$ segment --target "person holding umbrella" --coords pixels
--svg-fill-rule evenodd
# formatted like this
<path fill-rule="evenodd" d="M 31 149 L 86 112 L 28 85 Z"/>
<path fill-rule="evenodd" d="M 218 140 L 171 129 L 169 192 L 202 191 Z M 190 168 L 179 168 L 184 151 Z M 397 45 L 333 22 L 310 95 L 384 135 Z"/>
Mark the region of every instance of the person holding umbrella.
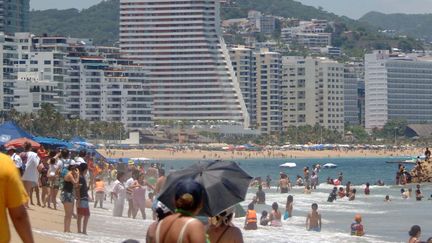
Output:
<path fill-rule="evenodd" d="M 174 214 L 165 218 L 158 223 L 156 231 L 156 242 L 172 242 L 183 243 L 204 242 L 208 242 L 206 239 L 206 235 L 204 226 L 199 220 L 194 218 L 203 208 L 203 195 L 204 189 L 201 184 L 191 179 L 185 179 L 178 182 L 175 191 L 176 191 L 174 200 L 176 209 Z"/>

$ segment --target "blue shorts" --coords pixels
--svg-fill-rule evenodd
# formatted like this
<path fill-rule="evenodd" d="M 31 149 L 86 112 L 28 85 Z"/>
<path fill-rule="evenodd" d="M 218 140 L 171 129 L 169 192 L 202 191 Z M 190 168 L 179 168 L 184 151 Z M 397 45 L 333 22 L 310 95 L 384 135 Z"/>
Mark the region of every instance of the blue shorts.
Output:
<path fill-rule="evenodd" d="M 308 232 L 309 231 L 311 231 L 320 232 L 321 230 L 321 228 L 317 227 L 312 227 L 314 228 L 309 228 Z"/>
<path fill-rule="evenodd" d="M 61 202 L 64 203 L 73 203 L 74 199 L 73 193 L 66 192 L 62 191 L 60 195 Z"/>

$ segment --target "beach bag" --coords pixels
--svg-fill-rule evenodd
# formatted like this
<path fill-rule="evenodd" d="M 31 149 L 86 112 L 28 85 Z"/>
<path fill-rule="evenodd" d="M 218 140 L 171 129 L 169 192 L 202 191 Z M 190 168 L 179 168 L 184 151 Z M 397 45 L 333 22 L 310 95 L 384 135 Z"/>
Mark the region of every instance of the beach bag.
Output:
<path fill-rule="evenodd" d="M 284 215 L 283 219 L 284 217 L 284 220 L 287 220 L 289 217 L 288 211 L 285 211 Z"/>

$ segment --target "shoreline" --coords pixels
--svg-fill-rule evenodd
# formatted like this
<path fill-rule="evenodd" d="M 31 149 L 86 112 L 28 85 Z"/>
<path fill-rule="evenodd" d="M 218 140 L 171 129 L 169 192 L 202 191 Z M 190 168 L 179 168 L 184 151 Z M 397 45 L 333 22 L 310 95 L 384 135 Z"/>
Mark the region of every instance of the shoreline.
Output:
<path fill-rule="evenodd" d="M 286 151 L 216 151 L 194 150 L 184 150 L 178 151 L 149 149 L 144 150 L 136 149 L 114 149 L 110 150 L 100 149 L 97 151 L 107 158 L 112 158 L 116 159 L 121 158 L 147 158 L 151 160 L 174 160 L 178 159 L 185 160 L 200 160 L 204 159 L 208 160 L 212 160 L 220 159 L 224 160 L 255 159 L 303 159 L 334 158 L 390 158 L 413 157 L 423 154 L 423 151 L 418 149 L 398 151 L 376 150 L 364 150 L 342 151 L 329 150 L 319 151 L 300 151 L 296 150 Z"/>

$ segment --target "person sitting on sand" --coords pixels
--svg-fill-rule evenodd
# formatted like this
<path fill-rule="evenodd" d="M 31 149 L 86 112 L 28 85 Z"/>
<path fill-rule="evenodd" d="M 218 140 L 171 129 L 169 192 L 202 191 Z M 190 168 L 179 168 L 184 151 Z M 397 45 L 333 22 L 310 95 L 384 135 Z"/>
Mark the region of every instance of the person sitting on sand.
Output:
<path fill-rule="evenodd" d="M 355 199 L 356 193 L 356 189 L 354 188 L 351 192 L 349 196 L 349 201 L 354 201 Z"/>
<path fill-rule="evenodd" d="M 317 211 L 318 209 L 318 205 L 315 203 L 313 203 L 311 207 L 312 209 L 312 211 L 308 213 L 306 220 L 306 230 L 311 231 L 321 232 L 322 223 L 321 218 L 321 214 Z"/>
<path fill-rule="evenodd" d="M 258 187 L 258 191 L 256 193 L 257 200 L 257 204 L 265 204 L 265 193 L 262 189 L 262 187 L 260 184 Z"/>
<path fill-rule="evenodd" d="M 251 203 L 248 205 L 248 209 L 246 213 L 245 220 L 245 224 L 244 229 L 247 230 L 256 230 L 257 228 L 257 214 L 255 209 L 254 208 L 254 203 Z"/>
<path fill-rule="evenodd" d="M 176 186 L 175 191 L 176 191 L 174 199 L 176 209 L 176 213 L 165 218 L 158 223 L 155 237 L 157 242 L 181 242 L 185 243 L 200 242 L 206 242 L 206 234 L 204 226 L 201 221 L 195 218 L 203 208 L 203 192 L 204 190 L 201 184 L 191 179 L 187 179 L 179 182 Z"/>
<path fill-rule="evenodd" d="M 364 194 L 366 195 L 370 195 L 370 184 L 368 183 L 366 183 L 366 186 L 364 190 Z"/>
<path fill-rule="evenodd" d="M 270 224 L 272 226 L 277 227 L 281 227 L 282 225 L 281 219 L 282 217 L 281 213 L 278 209 L 278 205 L 275 201 L 272 205 L 272 211 L 269 216 Z"/>
<path fill-rule="evenodd" d="M 228 209 L 216 216 L 211 218 L 211 223 L 207 231 L 210 242 L 214 242 L 216 243 L 220 242 L 233 243 L 243 243 L 243 237 L 240 229 L 232 224 L 232 220 L 234 215 L 233 209 Z"/>
<path fill-rule="evenodd" d="M 356 214 L 354 220 L 355 222 L 351 224 L 351 235 L 356 236 L 363 236 L 365 234 L 363 225 L 361 224 L 362 218 L 360 214 Z"/>
<path fill-rule="evenodd" d="M 293 205 L 293 196 L 291 195 L 290 194 L 287 198 L 286 208 L 285 208 L 286 210 L 284 214 L 284 220 L 288 220 L 287 219 L 292 217 Z"/>
<path fill-rule="evenodd" d="M 413 225 L 408 233 L 410 237 L 408 243 L 420 243 L 421 230 L 420 226 L 416 225 Z"/>
<path fill-rule="evenodd" d="M 344 198 L 346 196 L 345 191 L 343 187 L 339 187 L 338 194 L 339 198 Z"/>
<path fill-rule="evenodd" d="M 390 202 L 391 200 L 389 195 L 386 195 L 384 201 L 385 202 Z"/>
<path fill-rule="evenodd" d="M 264 226 L 268 226 L 269 222 L 268 216 L 268 212 L 265 210 L 263 211 L 262 211 L 260 219 L 260 225 Z"/>
<path fill-rule="evenodd" d="M 331 193 L 329 194 L 327 202 L 332 202 L 336 200 L 337 198 L 337 187 L 334 187 Z"/>

